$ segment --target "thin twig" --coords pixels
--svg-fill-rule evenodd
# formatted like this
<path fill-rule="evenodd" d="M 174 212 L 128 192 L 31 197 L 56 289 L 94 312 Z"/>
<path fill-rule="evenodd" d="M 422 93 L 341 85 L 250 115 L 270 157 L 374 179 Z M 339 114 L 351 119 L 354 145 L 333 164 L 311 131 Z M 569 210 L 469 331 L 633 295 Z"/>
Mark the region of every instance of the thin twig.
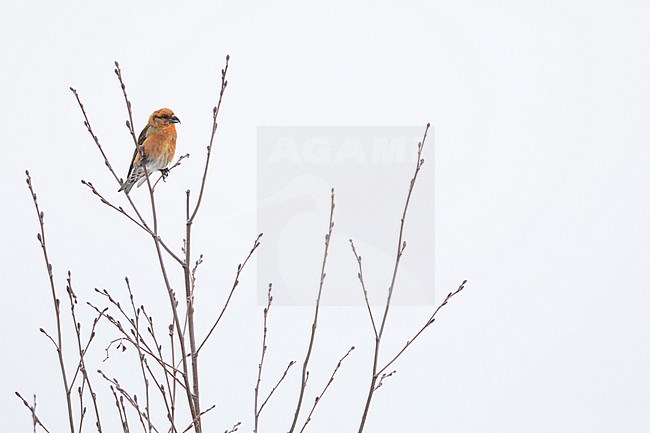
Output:
<path fill-rule="evenodd" d="M 437 314 L 450 300 L 464 289 L 467 282 L 465 279 L 458 288 L 454 292 L 449 292 L 444 301 L 437 307 L 424 325 L 420 329 L 411 339 L 407 341 L 401 350 L 383 367 L 378 371 L 378 374 L 381 374 L 395 362 L 405 351 L 427 328 L 434 323 Z"/>
<path fill-rule="evenodd" d="M 366 288 L 363 276 L 362 263 L 362 259 L 360 255 L 358 255 L 354 244 L 352 239 L 350 239 L 351 248 L 354 255 L 357 261 L 359 270 L 358 274 L 358 278 L 360 282 L 364 297 L 374 333 L 376 338 L 378 337 L 378 333 L 374 318 L 368 297 L 368 293 Z"/>
<path fill-rule="evenodd" d="M 191 271 L 191 293 L 192 299 L 194 296 L 194 292 L 196 285 L 196 273 L 198 268 L 203 262 L 203 254 L 200 254 L 198 259 L 196 260 L 194 265 Z"/>
<path fill-rule="evenodd" d="M 83 104 L 81 101 L 77 91 L 74 88 L 70 87 L 70 89 L 74 95 L 82 112 L 84 119 L 84 125 L 89 133 L 93 139 L 104 160 L 105 165 L 113 176 L 117 183 L 121 186 L 122 182 L 121 180 L 112 167 L 104 150 L 100 143 L 98 138 L 93 131 L 88 117 Z M 137 215 L 143 225 L 147 226 L 147 225 L 144 219 L 128 194 L 124 192 L 127 199 Z"/>
<path fill-rule="evenodd" d="M 288 364 L 283 373 L 279 379 L 269 393 L 266 398 L 260 406 L 258 411 L 257 414 L 260 415 L 267 403 L 270 399 L 276 390 L 284 380 L 286 377 L 291 367 L 296 364 L 296 360 L 291 360 Z"/>
<path fill-rule="evenodd" d="M 78 433 L 81 433 L 83 428 L 83 423 L 85 419 L 85 416 L 87 412 L 87 408 L 84 406 L 83 402 L 84 388 L 85 382 L 82 382 L 82 385 L 78 387 L 78 393 L 80 405 L 80 412 L 79 423 L 78 430 L 77 428 Z"/>
<path fill-rule="evenodd" d="M 33 425 L 34 433 L 36 433 L 37 426 L 40 426 L 46 433 L 50 433 L 49 431 L 43 424 L 38 417 L 36 413 L 36 395 L 33 396 L 33 405 L 31 405 L 24 399 L 20 393 L 16 391 L 15 394 L 23 403 L 28 409 L 31 412 Z"/>
<path fill-rule="evenodd" d="M 390 286 L 388 292 L 388 296 L 378 335 L 380 339 L 383 334 L 391 303 L 392 296 L 395 285 L 396 279 L 401 258 L 403 254 L 406 244 L 403 240 L 403 236 L 407 212 L 410 201 L 417 178 L 424 161 L 421 157 L 423 148 L 427 137 L 428 130 L 430 125 L 427 124 L 422 140 L 418 145 L 418 151 L 415 171 L 412 179 L 411 179 L 409 188 L 400 223 L 399 237 L 398 237 L 396 257 Z"/>
<path fill-rule="evenodd" d="M 151 433 L 152 427 L 150 412 L 150 406 L 149 383 L 145 369 L 146 358 L 141 348 L 140 342 L 142 339 L 139 326 L 139 320 L 141 309 L 136 309 L 133 294 L 128 277 L 125 277 L 125 281 L 129 294 L 129 298 L 134 316 L 134 327 L 136 343 L 136 348 L 137 352 L 145 389 L 145 403 L 146 417 L 148 424 L 149 433 Z"/>
<path fill-rule="evenodd" d="M 312 325 L 309 346 L 303 364 L 301 381 L 300 386 L 299 396 L 292 423 L 288 433 L 293 433 L 295 429 L 300 412 L 308 379 L 308 366 L 314 344 L 319 312 L 322 291 L 326 275 L 325 271 L 332 231 L 334 224 L 333 217 L 335 205 L 335 200 L 334 189 L 332 189 L 331 194 L 330 213 L 329 217 L 328 232 L 325 237 L 325 245 L 321 269 L 319 286 L 314 313 L 314 319 Z"/>
<path fill-rule="evenodd" d="M 214 409 L 216 406 L 217 405 L 213 405 L 207 409 L 203 411 L 199 414 L 196 416 L 200 417 Z M 193 427 L 195 420 L 193 420 L 182 432 L 182 433 L 186 433 L 188 431 Z"/>
<path fill-rule="evenodd" d="M 111 385 L 110 388 L 114 397 L 115 402 L 118 413 L 120 417 L 121 426 L 122 426 L 123 433 L 129 433 L 130 431 L 127 418 L 126 411 L 123 401 L 123 397 L 118 397 L 117 393 L 115 390 L 114 386 Z"/>
<path fill-rule="evenodd" d="M 190 268 L 191 264 L 191 233 L 192 225 L 200 207 L 205 188 L 209 166 L 214 140 L 218 125 L 217 120 L 224 93 L 228 83 L 226 79 L 229 63 L 229 56 L 226 56 L 226 62 L 224 67 L 221 72 L 221 86 L 217 105 L 213 109 L 213 121 L 212 130 L 208 147 L 205 164 L 199 195 L 192 214 L 186 221 L 185 252 L 185 258 L 183 267 L 186 296 L 186 318 L 189 331 L 189 335 L 192 375 L 192 388 L 193 408 L 192 415 L 196 433 L 202 433 L 201 422 L 200 396 L 199 391 L 198 352 L 196 344 L 196 339 L 194 321 L 194 306 L 192 290 L 191 272 Z M 187 193 L 187 206 L 189 210 L 189 190 Z M 182 357 L 184 364 L 186 361 L 186 356 Z M 180 338 L 183 335 L 178 328 Z M 187 353 L 183 347 L 183 356 Z M 153 201 L 153 189 L 151 195 Z"/>
<path fill-rule="evenodd" d="M 181 165 L 182 160 L 190 157 L 190 156 L 189 152 L 185 154 L 180 156 L 176 162 L 170 167 L 167 169 L 167 173 L 170 173 L 172 170 Z M 155 189 L 157 185 L 160 181 L 165 179 L 165 176 L 161 175 L 155 182 L 152 187 L 155 191 Z"/>
<path fill-rule="evenodd" d="M 126 400 L 138 414 L 139 420 L 143 431 L 147 430 L 145 422 L 145 419 L 147 419 L 147 414 L 140 407 L 137 397 L 136 395 L 131 396 L 119 383 L 117 379 L 113 378 L 112 379 L 107 376 L 100 370 L 97 372 L 108 382 L 112 385 L 111 388 L 114 386 L 121 396 L 125 398 Z M 160 432 L 156 427 L 152 425 L 152 430 L 158 433 Z"/>
<path fill-rule="evenodd" d="M 276 390 L 286 377 L 289 370 L 296 362 L 295 360 L 290 361 L 280 378 L 264 400 L 260 406 L 259 403 L 259 391 L 264 361 L 267 348 L 266 342 L 267 338 L 267 320 L 273 298 L 271 294 L 272 285 L 270 283 L 269 286 L 267 304 L 263 314 L 264 318 L 262 352 L 260 362 L 258 365 L 258 375 L 255 390 L 254 417 L 255 422 L 254 433 L 258 432 L 258 426 L 259 418 L 265 406 Z"/>
<path fill-rule="evenodd" d="M 86 342 L 85 346 L 82 346 L 81 350 L 85 357 L 85 352 L 87 352 L 90 345 L 94 339 L 95 335 L 95 330 L 98 322 L 101 317 L 102 316 L 98 314 L 96 318 L 94 319 L 89 336 L 88 340 Z M 82 369 L 82 363 L 80 359 L 75 370 L 75 372 L 71 381 L 71 386 L 73 386 L 78 376 Z M 74 319 L 73 319 L 77 324 L 77 328 L 81 329 L 81 324 Z M 76 296 L 75 301 L 76 303 Z M 78 336 L 81 337 L 81 335 Z"/>
<path fill-rule="evenodd" d="M 392 376 L 398 372 L 395 370 L 390 371 L 392 372 L 386 373 L 382 373 L 377 384 L 375 388 L 375 392 L 376 391 L 383 385 L 383 381 L 388 378 Z"/>
<path fill-rule="evenodd" d="M 258 372 L 256 384 L 254 391 L 254 428 L 253 433 L 258 433 L 259 413 L 258 407 L 259 399 L 259 389 L 262 376 L 262 373 L 265 357 L 267 350 L 267 333 L 268 329 L 267 324 L 268 315 L 271 307 L 273 298 L 272 295 L 272 284 L 269 283 L 267 298 L 267 305 L 263 311 L 263 332 L 262 347 L 260 359 L 258 366 Z"/>
<path fill-rule="evenodd" d="M 206 336 L 203 339 L 197 350 L 197 354 L 200 351 L 212 334 L 227 310 L 230 301 L 239 283 L 239 278 L 245 267 L 248 262 L 256 250 L 260 245 L 260 240 L 264 233 L 260 233 L 255 240 L 253 246 L 245 259 L 242 263 L 238 265 L 233 284 L 229 294 L 223 307 L 220 313 L 208 332 Z"/>
<path fill-rule="evenodd" d="M 133 126 L 132 108 L 131 103 L 128 98 L 125 85 L 123 80 L 122 75 L 121 69 L 118 62 L 114 61 L 115 67 L 114 72 L 118 78 L 122 91 L 126 106 L 129 119 L 126 121 L 126 125 L 135 144 L 136 148 L 138 148 L 138 141 L 135 134 Z"/>
<path fill-rule="evenodd" d="M 166 368 L 162 368 L 167 388 L 160 384 L 151 370 L 147 362 L 147 367 L 151 377 L 152 377 L 161 393 L 167 412 L 168 418 L 171 423 L 170 428 L 170 432 L 176 432 L 177 430 L 173 421 L 174 415 L 174 404 L 171 394 L 168 400 L 167 394 L 172 388 L 169 378 L 175 379 L 175 376 L 170 373 Z M 148 331 L 152 338 L 158 354 L 159 358 L 163 360 L 162 346 L 158 341 L 154 329 L 153 318 L 146 313 L 144 306 L 142 306 L 142 311 L 148 322 Z M 173 337 L 171 341 L 172 349 L 173 354 Z M 172 364 L 174 362 L 172 357 Z M 172 327 L 172 333 L 173 331 L 173 325 Z"/>
<path fill-rule="evenodd" d="M 209 144 L 207 148 L 207 152 L 206 159 L 199 195 L 193 212 L 188 221 L 191 224 L 196 216 L 202 201 L 202 199 L 206 183 L 209 164 L 213 146 L 214 139 L 218 126 L 217 120 L 221 105 L 224 93 L 229 82 L 226 79 L 229 66 L 230 55 L 226 55 L 226 62 L 224 67 L 221 71 L 221 86 L 217 105 L 213 109 L 213 119 L 212 130 Z"/>
<path fill-rule="evenodd" d="M 229 429 L 223 432 L 226 433 L 233 433 L 237 432 L 239 427 L 241 424 L 241 422 L 238 422 L 235 424 Z"/>
<path fill-rule="evenodd" d="M 114 343 L 118 343 L 118 348 L 121 346 L 125 351 L 124 341 L 128 342 L 134 347 L 136 347 L 136 343 L 119 321 L 109 314 L 107 312 L 107 308 L 101 311 L 94 305 L 88 302 L 87 304 L 101 316 L 108 320 L 124 337 L 117 338 L 111 341 L 105 350 L 106 354 L 105 361 L 109 358 L 109 350 Z M 142 345 L 140 349 L 157 362 L 162 368 L 171 370 L 172 373 L 179 373 L 182 377 L 184 373 L 172 365 L 168 364 L 154 353 L 152 351 L 144 341 L 141 341 Z M 177 378 L 174 379 L 183 386 L 183 383 Z M 103 292 L 97 290 L 98 294 Z M 131 323 L 131 319 L 129 318 L 129 323 Z"/>
<path fill-rule="evenodd" d="M 334 380 L 335 375 L 345 359 L 346 359 L 355 348 L 353 345 L 339 361 L 336 366 L 329 379 L 319 396 L 315 398 L 312 408 L 307 417 L 300 431 L 302 433 L 305 429 L 312 418 L 312 416 L 318 404 L 322 399 L 325 393 Z"/>
<path fill-rule="evenodd" d="M 145 358 L 143 361 L 144 366 L 149 376 L 153 381 L 156 387 L 161 393 L 165 407 L 165 408 L 167 410 L 168 418 L 170 413 L 170 409 L 166 393 L 164 384 L 163 384 L 158 380 L 157 376 L 153 371 L 149 365 Z M 176 431 L 175 426 L 171 425 L 169 431 Z"/>
<path fill-rule="evenodd" d="M 88 348 L 95 335 L 95 329 L 98 319 L 96 318 L 93 323 L 89 337 L 85 349 L 82 345 L 81 340 L 81 323 L 77 321 L 75 307 L 77 303 L 77 298 L 72 288 L 71 272 L 68 271 L 67 283 L 67 287 L 66 287 L 70 302 L 71 310 L 71 317 L 75 327 L 77 344 L 79 356 L 79 364 L 77 369 L 81 371 L 83 378 L 83 383 L 87 384 L 89 392 L 91 396 L 93 407 L 95 413 L 96 423 L 95 423 L 98 433 L 102 433 L 102 429 L 96 395 L 92 387 L 85 363 L 85 355 Z M 83 392 L 80 396 L 81 403 L 83 404 Z M 76 373 L 73 378 L 72 383 L 75 383 Z M 81 432 L 81 425 L 78 431 Z"/>
<path fill-rule="evenodd" d="M 61 375 L 65 391 L 69 426 L 71 433 L 75 433 L 72 409 L 71 393 L 68 382 L 63 355 L 63 349 L 60 310 L 60 301 L 57 297 L 52 268 L 48 255 L 45 237 L 44 214 L 39 207 L 36 194 L 33 189 L 31 177 L 28 171 L 26 171 L 26 181 L 33 200 L 39 223 L 40 231 L 37 235 L 42 251 L 48 275 L 55 314 L 57 331 L 57 338 L 56 342 L 50 337 L 56 348 Z"/>
<path fill-rule="evenodd" d="M 373 360 L 372 375 L 364 409 L 359 426 L 358 433 L 363 432 L 374 393 L 378 389 L 377 382 L 380 378 L 378 365 L 381 342 L 390 309 L 392 297 L 394 289 L 401 258 L 406 247 L 406 243 L 403 239 L 406 216 L 414 188 L 421 168 L 424 162 L 422 158 L 422 153 L 430 125 L 431 124 L 427 124 L 421 142 L 418 143 L 418 150 L 414 173 L 411 179 L 400 222 L 399 236 L 398 236 L 396 256 L 389 288 L 386 303 L 379 328 L 375 335 L 375 343 Z"/>
<path fill-rule="evenodd" d="M 155 236 L 148 226 L 138 221 L 126 212 L 121 206 L 117 206 L 112 203 L 107 199 L 96 189 L 92 183 L 88 181 L 82 180 L 81 183 L 89 188 L 93 194 L 94 194 L 99 198 L 102 203 L 113 209 L 124 216 L 135 224 L 151 236 Z M 174 260 L 182 266 L 183 262 L 166 244 L 163 240 L 159 237 L 160 244 L 165 250 Z"/>
<path fill-rule="evenodd" d="M 125 340 L 136 347 L 136 343 L 128 332 L 125 330 L 120 321 L 107 312 L 107 308 L 100 312 L 96 306 L 88 302 L 87 304 L 117 328 L 124 337 L 115 339 L 110 343 L 106 350 L 115 342 L 121 342 Z M 133 318 L 129 317 L 122 307 L 120 303 L 114 298 L 110 294 L 107 289 L 100 290 L 95 287 L 95 292 L 107 298 L 108 301 L 114 306 L 133 328 L 135 327 L 135 322 Z M 141 338 L 141 349 L 165 368 L 174 369 L 172 365 L 166 363 L 162 358 L 157 356 L 149 346 L 145 340 Z M 134 334 L 134 329 L 130 332 Z"/>
<path fill-rule="evenodd" d="M 171 393 L 170 398 L 171 407 L 170 422 L 175 432 L 175 409 L 177 390 L 177 384 L 178 380 L 176 376 L 177 371 L 175 368 L 173 371 L 173 377 Z M 168 327 L 171 351 L 171 364 L 175 366 L 175 355 L 174 332 L 174 325 L 170 324 Z"/>

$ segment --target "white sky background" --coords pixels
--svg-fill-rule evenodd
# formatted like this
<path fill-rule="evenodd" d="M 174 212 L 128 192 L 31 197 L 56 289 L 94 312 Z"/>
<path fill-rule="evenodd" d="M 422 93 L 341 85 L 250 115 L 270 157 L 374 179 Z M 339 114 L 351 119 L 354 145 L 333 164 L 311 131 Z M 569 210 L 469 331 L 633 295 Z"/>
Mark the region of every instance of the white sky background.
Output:
<path fill-rule="evenodd" d="M 436 226 L 436 288 L 440 295 L 468 278 L 467 290 L 441 313 L 438 323 L 395 365 L 398 371 L 375 396 L 367 431 L 522 432 L 644 432 L 650 430 L 650 292 L 650 205 L 650 127 L 650 8 L 646 2 L 500 2 L 460 1 L 399 5 L 394 2 L 312 2 L 201 4 L 174 2 L 0 2 L 2 53 L 0 76 L 2 143 L 2 270 L 0 402 L 3 431 L 31 431 L 31 418 L 12 392 L 38 393 L 40 415 L 53 431 L 64 431 L 64 408 L 54 352 L 37 328 L 54 329 L 49 289 L 36 238 L 37 224 L 22 172 L 29 167 L 46 216 L 49 248 L 62 298 L 66 270 L 71 268 L 77 294 L 92 300 L 94 286 L 122 293 L 125 274 L 154 310 L 166 311 L 151 240 L 97 201 L 78 181 L 85 178 L 119 201 L 115 186 L 88 136 L 68 86 L 79 89 L 96 132 L 123 177 L 133 150 L 124 126 L 126 115 L 111 63 L 121 61 L 139 131 L 151 110 L 168 105 L 181 117 L 178 152 L 193 154 L 158 192 L 164 235 L 176 246 L 182 239 L 184 189 L 196 190 L 224 58 L 230 52 L 232 63 L 207 197 L 196 227 L 195 251 L 207 254 L 199 275 L 198 313 L 204 328 L 223 299 L 236 267 L 255 237 L 256 129 L 258 125 L 410 125 L 431 122 L 435 128 Z M 252 398 L 260 343 L 261 311 L 255 303 L 255 267 L 250 268 L 221 330 L 202 359 L 204 405 L 219 404 L 205 420 L 210 431 L 222 431 L 241 419 L 243 431 L 251 431 Z M 356 432 L 369 372 L 372 340 L 364 308 L 326 308 L 319 327 L 308 406 L 340 356 L 354 343 L 358 348 L 346 362 L 310 425 L 312 432 Z M 284 306 L 273 311 L 266 385 L 272 382 L 288 360 L 303 356 L 312 310 Z M 393 311 L 386 354 L 400 346 L 428 316 L 430 308 L 404 307 Z M 262 421 L 262 431 L 285 431 L 291 421 L 298 368 Z M 319 220 L 305 237 L 320 252 L 325 224 Z M 127 375 L 117 354 L 100 367 L 113 374 Z M 104 341 L 95 346 L 95 357 L 101 361 Z M 133 196 L 143 204 L 147 195 L 141 188 Z M 314 191 L 323 196 L 323 214 L 327 213 L 327 191 Z M 317 275 L 305 287 L 316 291 Z M 396 222 L 403 197 L 396 199 Z"/>

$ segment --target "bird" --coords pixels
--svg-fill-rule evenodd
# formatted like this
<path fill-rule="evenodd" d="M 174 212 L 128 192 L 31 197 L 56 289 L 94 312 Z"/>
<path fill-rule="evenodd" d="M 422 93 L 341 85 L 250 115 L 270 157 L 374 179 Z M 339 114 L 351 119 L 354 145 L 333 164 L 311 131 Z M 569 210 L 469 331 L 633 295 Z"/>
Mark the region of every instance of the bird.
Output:
<path fill-rule="evenodd" d="M 150 115 L 148 122 L 140 134 L 138 140 L 138 146 L 133 155 L 126 181 L 122 183 L 118 192 L 125 191 L 128 195 L 135 184 L 139 187 L 146 181 L 145 166 L 149 177 L 155 171 L 160 170 L 164 180 L 168 173 L 167 167 L 174 157 L 177 136 L 175 124 L 181 122 L 170 108 L 161 108 Z"/>

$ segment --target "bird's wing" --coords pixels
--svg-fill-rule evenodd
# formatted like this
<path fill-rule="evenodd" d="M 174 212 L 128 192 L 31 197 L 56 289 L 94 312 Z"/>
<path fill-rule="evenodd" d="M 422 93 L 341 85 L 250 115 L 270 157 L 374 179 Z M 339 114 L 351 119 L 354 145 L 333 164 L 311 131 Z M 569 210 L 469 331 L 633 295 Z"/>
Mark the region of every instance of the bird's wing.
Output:
<path fill-rule="evenodd" d="M 143 146 L 144 142 L 148 136 L 150 132 L 153 127 L 152 125 L 147 125 L 141 132 L 138 139 L 138 146 Z M 133 155 L 128 174 L 127 173 L 127 178 L 129 178 L 134 168 L 140 161 L 140 156 L 137 147 Z"/>

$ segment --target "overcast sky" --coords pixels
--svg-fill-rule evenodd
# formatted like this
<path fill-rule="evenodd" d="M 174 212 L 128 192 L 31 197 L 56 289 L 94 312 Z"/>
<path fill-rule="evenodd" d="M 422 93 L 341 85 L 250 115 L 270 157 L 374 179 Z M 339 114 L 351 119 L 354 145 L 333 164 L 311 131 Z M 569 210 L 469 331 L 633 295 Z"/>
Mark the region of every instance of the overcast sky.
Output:
<path fill-rule="evenodd" d="M 404 267 L 414 266 L 427 246 L 435 251 L 435 281 L 428 282 L 438 301 L 467 278 L 468 288 L 442 311 L 438 321 L 395 366 L 398 371 L 375 395 L 367 432 L 646 432 L 650 430 L 650 170 L 650 7 L 643 1 L 608 2 L 604 1 L 294 2 L 16 2 L 0 1 L 2 60 L 0 71 L 0 124 L 2 128 L 2 262 L 0 403 L 3 431 L 31 431 L 30 415 L 12 393 L 39 394 L 39 413 L 52 431 L 65 431 L 64 406 L 54 350 L 37 328 L 55 329 L 49 288 L 36 238 L 37 223 L 23 175 L 29 168 L 46 216 L 48 242 L 60 295 L 65 296 L 65 273 L 69 268 L 80 300 L 101 303 L 92 288 L 105 288 L 124 296 L 124 276 L 130 277 L 139 299 L 160 315 L 159 326 L 166 329 L 166 302 L 150 239 L 93 197 L 79 181 L 86 178 L 120 205 L 125 204 L 87 133 L 69 87 L 78 88 L 96 132 L 119 174 L 125 177 L 132 151 L 121 93 L 113 72 L 113 60 L 122 64 L 138 133 L 153 110 L 167 105 L 180 117 L 178 152 L 192 154 L 157 191 L 163 236 L 178 250 L 183 236 L 184 190 L 196 193 L 225 55 L 231 54 L 231 67 L 204 207 L 197 221 L 194 251 L 206 255 L 198 276 L 197 327 L 206 329 L 223 302 L 237 266 L 260 230 L 270 235 L 291 226 L 258 225 L 258 179 L 269 172 L 257 164 L 258 126 L 432 126 L 423 173 L 435 187 L 435 215 L 422 223 L 435 226 L 435 242 L 421 242 L 430 227 L 418 231 L 419 222 L 408 226 Z M 261 313 L 256 292 L 272 277 L 253 265 L 243 277 L 231 311 L 202 357 L 204 405 L 218 404 L 204 420 L 210 431 L 223 431 L 239 420 L 251 432 L 252 397 L 260 346 Z M 353 195 L 355 178 L 347 172 L 323 181 L 298 182 L 310 200 L 310 217 L 297 218 L 292 235 L 300 237 L 306 263 L 296 263 L 293 285 L 315 294 L 327 216 L 330 186 L 338 191 L 331 261 L 332 273 L 356 275 L 347 242 L 346 215 L 377 223 L 378 202 L 388 225 L 377 229 L 377 245 L 394 242 L 412 167 L 407 166 L 400 181 L 378 184 L 374 204 Z M 339 306 L 331 297 L 322 314 L 307 398 L 310 403 L 343 353 L 356 345 L 309 426 L 312 432 L 356 432 L 371 366 L 372 332 L 363 306 Z M 268 388 L 289 360 L 303 357 L 312 309 L 286 303 L 272 311 L 266 384 Z M 386 359 L 415 332 L 432 311 L 429 303 L 403 299 L 388 320 Z M 261 431 L 287 431 L 298 384 L 297 369 L 262 420 Z M 104 324 L 91 356 L 103 370 L 128 380 L 128 351 L 102 363 L 111 328 Z M 369 268 L 377 303 L 381 301 L 389 273 L 379 256 Z M 415 194 L 412 211 L 425 216 L 434 194 Z M 146 190 L 133 189 L 133 198 L 146 209 Z M 107 399 L 105 383 L 95 377 L 96 386 Z M 180 289 L 181 275 L 176 269 L 171 276 Z M 107 419 L 114 406 L 106 399 Z"/>

